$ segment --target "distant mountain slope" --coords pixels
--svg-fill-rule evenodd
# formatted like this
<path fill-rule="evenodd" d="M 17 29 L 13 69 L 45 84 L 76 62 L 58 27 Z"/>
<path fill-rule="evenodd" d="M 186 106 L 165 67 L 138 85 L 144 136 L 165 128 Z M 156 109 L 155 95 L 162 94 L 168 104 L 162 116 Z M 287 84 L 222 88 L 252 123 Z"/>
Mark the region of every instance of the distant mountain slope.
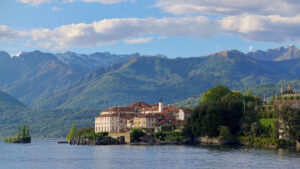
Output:
<path fill-rule="evenodd" d="M 299 59 L 300 57 L 300 50 L 293 45 L 291 45 L 286 48 L 282 47 L 274 49 L 270 49 L 266 51 L 259 50 L 252 52 L 248 53 L 248 55 L 258 60 L 276 61 L 279 61 L 293 59 Z"/>
<path fill-rule="evenodd" d="M 99 52 L 91 54 L 79 54 L 72 52 L 68 52 L 64 53 L 61 53 L 55 54 L 58 60 L 70 66 L 76 70 L 84 71 L 85 72 L 89 72 L 98 68 L 101 67 L 109 66 L 116 63 L 128 61 L 129 59 L 133 57 L 139 56 L 141 55 L 137 53 L 130 55 L 118 55 L 112 54 L 108 52 L 102 53 Z"/>
<path fill-rule="evenodd" d="M 16 99 L 6 93 L 0 91 L 0 112 L 7 111 L 16 110 L 20 110 L 28 108 L 22 103 Z"/>
<path fill-rule="evenodd" d="M 12 95 L 28 105 L 34 104 L 40 100 L 51 96 L 60 91 L 82 77 L 89 72 L 103 66 L 105 66 L 120 62 L 125 61 L 134 56 L 140 54 L 128 55 L 113 55 L 109 53 L 96 53 L 88 55 L 81 55 L 74 53 L 55 54 L 45 53 L 38 51 L 32 52 L 23 52 L 17 57 L 10 57 L 8 53 L 4 52 L 0 52 L 0 89 Z"/>
<path fill-rule="evenodd" d="M 292 80 L 300 78 L 300 59 L 291 61 L 290 60 L 274 62 L 275 61 L 259 61 L 236 50 L 217 53 L 206 57 L 190 58 L 181 58 L 171 59 L 155 57 L 137 57 L 126 63 L 114 65 L 108 68 L 102 68 L 88 74 L 83 78 L 72 85 L 62 92 L 39 103 L 40 108 L 49 108 L 53 107 L 68 108 L 106 108 L 111 106 L 127 104 L 139 100 L 143 100 L 150 103 L 158 101 L 162 96 L 166 103 L 172 103 L 183 100 L 196 94 L 207 90 L 213 86 L 220 84 L 226 85 L 232 89 L 240 89 L 248 87 L 252 87 L 260 84 L 276 82 L 283 80 Z"/>

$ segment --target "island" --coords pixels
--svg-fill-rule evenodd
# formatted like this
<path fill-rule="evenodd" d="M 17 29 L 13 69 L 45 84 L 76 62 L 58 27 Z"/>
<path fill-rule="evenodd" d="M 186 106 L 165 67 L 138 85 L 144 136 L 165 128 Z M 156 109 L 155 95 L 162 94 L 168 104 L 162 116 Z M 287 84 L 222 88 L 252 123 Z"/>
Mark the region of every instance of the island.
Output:
<path fill-rule="evenodd" d="M 164 106 L 162 101 L 152 104 L 148 104 L 140 101 L 127 106 L 112 107 L 101 112 L 100 115 L 95 117 L 95 127 L 87 127 L 77 130 L 75 124 L 71 129 L 67 137 L 67 141 L 71 144 L 82 145 L 130 144 L 146 144 L 150 145 L 163 144 L 215 144 L 224 145 L 228 144 L 258 147 L 276 148 L 283 147 L 300 147 L 299 143 L 300 139 L 300 123 L 299 94 L 294 93 L 290 85 L 285 92 L 281 87 L 281 94 L 271 97 L 271 101 L 267 102 L 266 98 L 262 99 L 249 93 L 243 94 L 239 91 L 232 91 L 225 86 L 217 85 L 203 94 L 197 107 L 190 109 L 179 107 L 172 105 Z"/>
<path fill-rule="evenodd" d="M 27 125 L 23 125 L 22 129 L 19 127 L 17 131 L 17 135 L 15 136 L 8 137 L 4 139 L 4 142 L 7 143 L 31 143 L 31 138 L 29 128 Z M 21 132 L 22 130 L 22 134 Z"/>

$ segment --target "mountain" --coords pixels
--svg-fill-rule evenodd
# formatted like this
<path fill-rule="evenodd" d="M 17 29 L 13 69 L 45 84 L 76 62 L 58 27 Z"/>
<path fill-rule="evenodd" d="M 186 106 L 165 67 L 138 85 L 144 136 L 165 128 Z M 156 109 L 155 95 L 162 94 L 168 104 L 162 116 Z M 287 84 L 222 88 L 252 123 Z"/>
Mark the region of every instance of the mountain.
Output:
<path fill-rule="evenodd" d="M 300 57 L 300 50 L 293 45 L 291 45 L 286 48 L 285 47 L 281 47 L 274 49 L 270 49 L 266 51 L 258 50 L 257 51 L 248 53 L 248 55 L 258 60 L 276 61 L 279 61 L 293 59 L 299 59 Z"/>
<path fill-rule="evenodd" d="M 115 55 L 108 52 L 101 53 L 99 52 L 91 54 L 79 54 L 72 52 L 68 52 L 64 53 L 61 53 L 55 54 L 58 60 L 75 69 L 78 70 L 85 72 L 89 72 L 98 68 L 101 67 L 109 66 L 116 63 L 128 61 L 128 60 L 133 57 L 140 56 L 142 55 L 137 53 L 130 55 Z"/>
<path fill-rule="evenodd" d="M 203 57 L 170 59 L 157 57 L 136 57 L 125 63 L 116 64 L 109 67 L 101 68 L 86 75 L 82 78 L 71 85 L 61 92 L 49 98 L 38 103 L 40 108 L 50 108 L 54 107 L 65 108 L 78 108 L 82 109 L 89 108 L 96 108 L 101 109 L 113 106 L 128 104 L 138 100 L 142 100 L 150 103 L 158 101 L 162 97 L 166 103 L 174 103 L 188 98 L 198 93 L 201 93 L 218 84 L 222 84 L 227 86 L 234 90 L 252 87 L 261 84 L 277 82 L 284 80 L 292 80 L 300 78 L 300 59 L 277 61 L 265 61 L 257 60 L 239 51 L 234 50 L 232 51 L 226 51 Z"/>
<path fill-rule="evenodd" d="M 103 66 L 105 66 L 124 61 L 139 54 L 127 55 L 115 55 L 108 53 L 96 53 L 88 55 L 82 55 L 74 53 L 65 53 L 57 54 L 45 53 L 38 51 L 21 53 L 18 57 L 10 57 L 8 53 L 2 51 L 0 54 L 0 90 L 5 91 L 21 101 L 28 105 L 33 105 L 38 101 L 49 97 L 62 90 L 67 86 L 71 84 L 85 75 L 89 72 Z"/>
<path fill-rule="evenodd" d="M 8 94 L 0 91 L 0 113 L 5 111 L 9 111 L 20 110 L 27 109 L 27 106 L 26 106 L 22 103 Z"/>
<path fill-rule="evenodd" d="M 33 137 L 60 137 L 65 136 L 72 124 L 76 124 L 80 127 L 93 125 L 93 117 L 102 109 L 110 107 L 128 104 L 140 100 L 150 103 L 156 102 L 162 98 L 165 104 L 187 104 L 192 105 L 200 100 L 201 93 L 218 84 L 223 84 L 234 90 L 250 91 L 259 96 L 264 92 L 268 94 L 278 87 L 279 83 L 292 82 L 296 89 L 299 88 L 300 68 L 300 59 L 288 59 L 275 61 L 271 60 L 260 60 L 236 50 L 225 51 L 202 57 L 182 58 L 168 58 L 161 56 L 144 56 L 136 54 L 126 56 L 101 53 L 97 56 L 76 54 L 70 52 L 58 54 L 45 53 L 38 51 L 22 53 L 17 57 L 11 57 L 5 52 L 0 52 L 0 89 L 30 106 L 31 110 L 20 105 L 21 109 L 5 107 L 0 114 L 0 136 L 15 134 L 16 128 L 24 124 L 29 124 Z M 6 93 L 4 98 L 9 98 Z M 115 59 L 109 60 L 110 56 Z"/>

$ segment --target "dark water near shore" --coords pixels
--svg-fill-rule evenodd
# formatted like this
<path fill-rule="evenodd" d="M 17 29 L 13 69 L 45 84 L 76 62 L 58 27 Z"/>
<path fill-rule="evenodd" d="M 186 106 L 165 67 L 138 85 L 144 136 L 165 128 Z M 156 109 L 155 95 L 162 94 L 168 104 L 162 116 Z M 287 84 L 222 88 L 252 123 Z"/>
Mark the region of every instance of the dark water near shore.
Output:
<path fill-rule="evenodd" d="M 234 147 L 206 146 L 127 146 L 72 146 L 65 144 L 56 144 L 57 140 L 38 140 L 31 143 L 33 144 L 8 144 L 0 143 L 0 169 L 95 169 L 99 168 L 103 169 L 118 168 L 134 169 L 151 168 L 171 169 L 210 168 L 224 169 L 231 168 L 243 168 L 247 169 L 251 168 L 274 169 L 280 168 L 289 169 L 300 169 L 300 151 L 284 149 L 275 150 L 271 149 L 261 149 Z"/>

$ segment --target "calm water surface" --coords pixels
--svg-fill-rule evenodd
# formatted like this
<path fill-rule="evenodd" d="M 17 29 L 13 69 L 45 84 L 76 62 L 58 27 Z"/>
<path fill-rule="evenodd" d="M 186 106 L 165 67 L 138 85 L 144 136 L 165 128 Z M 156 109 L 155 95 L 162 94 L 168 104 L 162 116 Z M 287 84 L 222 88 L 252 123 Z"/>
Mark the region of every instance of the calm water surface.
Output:
<path fill-rule="evenodd" d="M 167 169 L 213 168 L 220 169 L 233 168 L 250 168 L 275 169 L 279 168 L 290 169 L 300 169 L 300 151 L 282 149 L 276 150 L 268 150 L 248 148 L 209 146 L 128 146 L 72 146 L 65 144 L 56 144 L 57 140 L 40 140 L 34 141 L 30 144 L 8 144 L 0 143 L 0 169 L 99 169 L 109 169 L 113 168 L 138 169 L 146 168 Z"/>

